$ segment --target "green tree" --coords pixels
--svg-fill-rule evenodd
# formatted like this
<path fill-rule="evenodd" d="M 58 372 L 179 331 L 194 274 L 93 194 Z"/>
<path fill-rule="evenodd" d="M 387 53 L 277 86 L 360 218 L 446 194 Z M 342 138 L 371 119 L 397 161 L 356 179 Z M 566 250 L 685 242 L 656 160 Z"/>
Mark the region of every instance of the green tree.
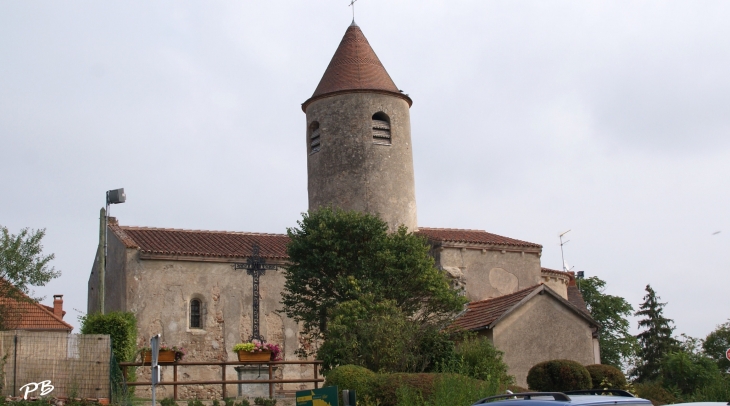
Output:
<path fill-rule="evenodd" d="M 286 230 L 290 240 L 287 249 L 290 262 L 285 274 L 285 287 L 281 297 L 285 313 L 296 321 L 301 322 L 306 333 L 326 338 L 329 312 L 341 303 L 357 300 L 364 295 L 371 295 L 374 303 L 390 300 L 405 316 L 423 323 L 434 323 L 448 319 L 461 309 L 466 300 L 451 288 L 443 272 L 436 268 L 426 240 L 402 227 L 393 233 L 388 233 L 387 223 L 375 216 L 358 212 L 327 208 L 305 213 L 297 227 Z"/>
<path fill-rule="evenodd" d="M 669 353 L 678 349 L 678 342 L 672 336 L 674 329 L 672 320 L 664 317 L 663 310 L 666 303 L 659 302 L 659 298 L 649 284 L 648 284 L 645 289 L 647 293 L 643 298 L 644 302 L 640 306 L 640 310 L 635 313 L 636 316 L 642 316 L 638 323 L 639 327 L 644 329 L 638 336 L 639 344 L 637 365 L 630 374 L 635 377 L 637 382 L 655 381 L 660 375 L 662 359 Z"/>
<path fill-rule="evenodd" d="M 323 370 L 327 371 L 341 365 L 357 365 L 381 373 L 404 372 L 422 372 L 433 369 L 437 363 L 443 362 L 445 358 L 453 356 L 454 346 L 446 334 L 439 331 L 438 327 L 427 323 L 423 323 L 408 317 L 400 310 L 392 300 L 374 301 L 373 295 L 365 295 L 356 300 L 345 302 L 337 305 L 330 315 L 326 339 L 317 352 L 317 358 L 323 361 Z"/>
<path fill-rule="evenodd" d="M 0 225 L 0 297 L 17 301 L 35 300 L 28 297 L 32 294 L 31 286 L 43 286 L 54 278 L 60 276 L 60 271 L 56 271 L 49 263 L 55 258 L 54 254 L 44 255 L 41 242 L 45 234 L 45 229 L 35 230 L 24 228 L 16 235 L 10 233 L 6 227 Z M 9 328 L 13 318 L 20 315 L 10 313 L 13 306 L 7 305 L 0 306 L 0 329 Z"/>
<path fill-rule="evenodd" d="M 661 378 L 664 386 L 672 389 L 676 388 L 685 396 L 690 395 L 698 389 L 711 384 L 716 381 L 721 379 L 719 371 L 715 362 L 710 358 L 701 353 L 693 353 L 682 350 L 668 353 L 662 360 L 661 365 Z"/>
<path fill-rule="evenodd" d="M 718 325 L 716 329 L 709 334 L 702 343 L 702 347 L 705 354 L 714 360 L 717 364 L 719 369 L 724 372 L 730 374 L 730 361 L 726 358 L 725 353 L 730 347 L 730 319 L 725 323 Z"/>
<path fill-rule="evenodd" d="M 630 323 L 627 317 L 632 315 L 634 309 L 624 298 L 604 293 L 606 282 L 597 277 L 593 276 L 579 281 L 579 289 L 593 318 L 601 325 L 599 339 L 601 358 L 601 363 L 614 366 L 621 369 L 625 362 L 635 354 L 638 344 L 637 338 L 629 333 Z"/>

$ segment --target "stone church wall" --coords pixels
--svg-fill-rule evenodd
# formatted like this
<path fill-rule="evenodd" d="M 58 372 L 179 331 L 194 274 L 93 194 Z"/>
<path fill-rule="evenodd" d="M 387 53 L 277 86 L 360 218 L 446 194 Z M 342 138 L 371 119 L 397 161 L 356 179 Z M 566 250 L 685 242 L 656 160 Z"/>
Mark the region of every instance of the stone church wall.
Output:
<path fill-rule="evenodd" d="M 540 283 L 540 258 L 538 252 L 495 250 L 465 247 L 441 247 L 434 250 L 436 265 L 447 271 L 451 277 L 455 279 L 456 284 L 462 286 L 469 301 L 476 301 L 505 295 Z"/>
<path fill-rule="evenodd" d="M 579 316 L 548 294 L 540 294 L 535 297 L 497 323 L 492 334 L 495 347 L 504 352 L 504 360 L 509 367 L 509 373 L 515 376 L 517 385 L 527 387 L 526 378 L 530 368 L 540 362 L 553 359 L 570 359 L 585 365 L 597 363 L 594 357 L 592 331 L 587 321 Z"/>
<path fill-rule="evenodd" d="M 248 340 L 252 333 L 252 278 L 243 270 L 233 270 L 233 263 L 164 259 L 140 258 L 137 249 L 126 249 L 117 238 L 109 238 L 109 258 L 115 258 L 108 263 L 107 282 L 107 311 L 118 310 L 131 311 L 137 315 L 138 331 L 138 347 L 149 346 L 149 339 L 159 333 L 164 344 L 184 347 L 188 351 L 184 361 L 235 361 L 238 356 L 230 351 L 234 344 Z M 260 292 L 260 332 L 268 342 L 283 346 L 285 360 L 298 360 L 294 352 L 298 347 L 298 325 L 283 314 L 278 314 L 284 282 L 283 270 L 269 270 L 261 277 Z M 217 380 L 221 378 L 221 367 L 178 366 L 178 380 Z M 179 386 L 178 397 L 208 399 L 221 397 L 221 385 Z M 288 365 L 278 369 L 277 375 L 294 379 L 314 376 L 311 364 L 302 369 L 297 365 Z M 202 328 L 191 328 L 189 311 L 192 298 L 202 301 Z M 302 384 L 280 384 L 278 389 L 303 389 Z M 171 396 L 172 386 L 161 388 L 158 397 Z M 163 368 L 163 380 L 172 380 L 172 368 Z M 139 380 L 149 380 L 149 370 L 140 369 Z M 237 395 L 237 385 L 227 385 L 228 396 Z M 226 371 L 227 379 L 235 379 L 236 373 L 232 365 Z M 98 284 L 92 275 L 88 283 L 95 293 Z M 140 386 L 137 390 L 138 396 L 147 396 L 146 388 Z M 95 311 L 97 306 L 91 306 L 94 299 L 90 289 L 89 311 Z"/>

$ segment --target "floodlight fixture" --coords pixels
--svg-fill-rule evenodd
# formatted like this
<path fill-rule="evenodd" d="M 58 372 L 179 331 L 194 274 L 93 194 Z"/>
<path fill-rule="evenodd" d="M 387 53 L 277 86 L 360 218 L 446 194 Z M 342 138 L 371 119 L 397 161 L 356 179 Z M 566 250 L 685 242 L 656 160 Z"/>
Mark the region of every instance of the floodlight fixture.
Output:
<path fill-rule="evenodd" d="M 118 188 L 120 189 L 116 189 L 107 191 L 107 205 L 112 204 L 117 204 L 124 203 L 126 200 L 126 195 L 124 191 L 124 188 Z"/>
<path fill-rule="evenodd" d="M 103 211 L 103 231 L 100 236 L 103 240 L 103 257 L 100 264 L 99 281 L 99 305 L 101 314 L 105 314 L 105 281 L 107 262 L 108 246 L 107 248 L 108 230 L 109 206 L 112 204 L 118 204 L 126 202 L 126 195 L 123 188 L 108 190 L 106 193 L 106 207 Z"/>

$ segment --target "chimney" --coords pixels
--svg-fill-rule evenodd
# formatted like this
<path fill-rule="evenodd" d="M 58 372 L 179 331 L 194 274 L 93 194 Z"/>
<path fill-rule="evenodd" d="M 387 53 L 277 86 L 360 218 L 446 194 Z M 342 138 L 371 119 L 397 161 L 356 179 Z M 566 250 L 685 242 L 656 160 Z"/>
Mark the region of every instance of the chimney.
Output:
<path fill-rule="evenodd" d="M 569 285 L 567 286 L 577 286 L 576 283 L 576 276 L 574 271 L 570 271 L 566 272 L 570 275 Z"/>
<path fill-rule="evenodd" d="M 53 305 L 53 314 L 62 320 L 65 313 L 63 310 L 63 298 L 62 300 L 63 295 L 54 295 L 53 298 L 54 298 Z"/>

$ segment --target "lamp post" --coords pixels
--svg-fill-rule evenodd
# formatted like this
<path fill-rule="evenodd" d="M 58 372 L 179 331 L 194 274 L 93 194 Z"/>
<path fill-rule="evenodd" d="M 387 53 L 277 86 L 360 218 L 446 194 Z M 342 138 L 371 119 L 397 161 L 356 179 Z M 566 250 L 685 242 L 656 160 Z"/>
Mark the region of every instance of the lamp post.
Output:
<path fill-rule="evenodd" d="M 101 209 L 102 224 L 102 228 L 100 231 L 100 239 L 102 240 L 103 254 L 100 259 L 99 282 L 99 308 L 101 314 L 105 314 L 105 280 L 107 253 L 108 218 L 109 208 L 110 204 L 118 204 L 126 202 L 126 195 L 123 188 L 106 191 L 106 207 Z"/>

